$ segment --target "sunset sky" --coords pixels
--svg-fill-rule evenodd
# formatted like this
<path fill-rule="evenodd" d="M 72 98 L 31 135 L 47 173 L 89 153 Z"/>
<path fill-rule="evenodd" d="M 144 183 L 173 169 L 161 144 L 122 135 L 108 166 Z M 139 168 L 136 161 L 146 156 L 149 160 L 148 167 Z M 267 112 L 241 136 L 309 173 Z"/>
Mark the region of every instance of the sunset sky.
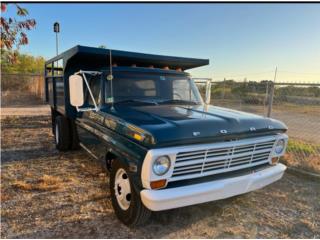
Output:
<path fill-rule="evenodd" d="M 60 43 L 60 52 L 79 44 L 93 46 L 105 45 L 111 48 L 131 51 L 189 57 L 210 58 L 210 65 L 191 71 L 194 77 L 211 77 L 215 80 L 220 80 L 224 78 L 242 80 L 246 77 L 249 80 L 273 79 L 274 70 L 277 65 L 279 71 L 277 81 L 306 82 L 320 82 L 320 4 L 190 4 L 44 4 L 21 4 L 29 10 L 29 16 L 37 21 L 37 28 L 29 32 L 30 44 L 21 48 L 22 52 L 52 58 L 55 54 L 55 38 L 52 25 L 56 20 L 61 23 Z M 4 16 L 12 15 L 14 8 L 9 6 L 8 12 Z"/>

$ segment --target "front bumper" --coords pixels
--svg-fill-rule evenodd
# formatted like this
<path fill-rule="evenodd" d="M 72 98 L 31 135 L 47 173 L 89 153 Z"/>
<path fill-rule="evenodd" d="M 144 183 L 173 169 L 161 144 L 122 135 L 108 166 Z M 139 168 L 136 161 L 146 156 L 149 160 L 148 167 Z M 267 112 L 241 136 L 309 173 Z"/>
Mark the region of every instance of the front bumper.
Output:
<path fill-rule="evenodd" d="M 149 209 L 154 211 L 158 211 L 176 208 L 222 199 L 249 192 L 263 187 L 281 179 L 286 168 L 286 166 L 282 164 L 278 164 L 266 169 L 249 174 L 237 177 L 213 181 L 181 187 L 158 190 L 153 190 L 145 189 L 141 191 L 141 198 L 144 205 Z"/>

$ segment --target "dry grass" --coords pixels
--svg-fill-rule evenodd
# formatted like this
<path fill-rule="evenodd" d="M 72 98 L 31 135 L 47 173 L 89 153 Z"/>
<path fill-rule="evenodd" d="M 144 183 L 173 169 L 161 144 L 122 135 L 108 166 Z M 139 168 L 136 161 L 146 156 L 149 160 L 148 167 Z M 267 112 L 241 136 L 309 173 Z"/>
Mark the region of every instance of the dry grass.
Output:
<path fill-rule="evenodd" d="M 307 171 L 319 174 L 320 172 L 320 156 L 315 154 L 309 155 L 308 157 L 304 157 L 302 162 L 302 158 L 295 154 L 290 152 L 289 152 L 285 154 L 281 161 L 285 164 L 293 167 L 300 168 Z"/>
<path fill-rule="evenodd" d="M 18 117 L 14 119 L 2 120 L 1 145 L 2 160 L 1 171 L 1 238 L 8 238 L 320 238 L 320 185 L 319 181 L 313 181 L 286 174 L 283 179 L 263 189 L 244 195 L 224 200 L 156 213 L 145 226 L 132 229 L 125 226 L 118 221 L 113 211 L 110 200 L 108 175 L 105 170 L 103 164 L 91 158 L 83 151 L 60 153 L 55 149 L 50 127 L 49 116 L 42 117 Z"/>
<path fill-rule="evenodd" d="M 28 183 L 27 183 L 23 181 L 16 180 L 12 185 L 12 186 L 22 190 L 33 190 L 34 188 L 32 184 Z"/>
<path fill-rule="evenodd" d="M 37 179 L 33 181 L 28 182 L 19 180 L 14 181 L 14 182 L 12 185 L 12 186 L 22 190 L 31 191 L 49 191 L 58 189 L 62 187 L 62 182 L 60 178 L 52 176 L 47 175 L 43 175 L 40 179 Z"/>
<path fill-rule="evenodd" d="M 283 158 L 282 159 L 282 163 L 283 161 L 286 165 L 295 167 L 303 169 L 312 172 L 316 173 L 320 173 L 320 144 L 317 144 L 307 143 L 301 140 L 289 139 L 289 143 L 288 145 L 287 152 Z"/>

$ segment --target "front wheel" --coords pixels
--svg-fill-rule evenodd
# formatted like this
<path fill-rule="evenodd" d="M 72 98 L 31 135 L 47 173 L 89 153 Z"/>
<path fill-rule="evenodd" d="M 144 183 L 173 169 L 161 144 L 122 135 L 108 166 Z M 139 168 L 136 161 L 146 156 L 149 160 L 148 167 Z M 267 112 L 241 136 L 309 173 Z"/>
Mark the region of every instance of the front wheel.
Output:
<path fill-rule="evenodd" d="M 115 160 L 112 165 L 110 176 L 110 188 L 112 203 L 116 216 L 125 224 L 129 226 L 135 226 L 140 225 L 146 222 L 149 218 L 152 212 L 146 208 L 141 201 L 139 192 L 136 191 L 128 174 L 126 166 L 122 162 Z"/>

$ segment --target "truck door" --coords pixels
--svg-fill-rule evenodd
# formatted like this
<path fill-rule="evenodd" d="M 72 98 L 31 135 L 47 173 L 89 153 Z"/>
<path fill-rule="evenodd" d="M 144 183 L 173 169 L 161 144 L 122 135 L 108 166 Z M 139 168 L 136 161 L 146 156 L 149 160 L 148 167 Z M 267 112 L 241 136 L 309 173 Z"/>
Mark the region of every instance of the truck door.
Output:
<path fill-rule="evenodd" d="M 77 129 L 81 146 L 97 159 L 103 159 L 105 155 L 106 151 L 105 147 L 103 143 L 99 134 L 103 121 L 103 116 L 99 112 L 91 111 L 87 111 L 83 113 L 81 117 L 77 121 Z M 88 78 L 91 90 L 97 104 L 98 106 L 100 103 L 101 89 L 100 85 L 101 83 L 100 78 L 95 77 L 90 80 Z M 90 94 L 86 94 L 86 105 L 89 107 L 94 107 L 94 103 L 90 96 Z"/>

